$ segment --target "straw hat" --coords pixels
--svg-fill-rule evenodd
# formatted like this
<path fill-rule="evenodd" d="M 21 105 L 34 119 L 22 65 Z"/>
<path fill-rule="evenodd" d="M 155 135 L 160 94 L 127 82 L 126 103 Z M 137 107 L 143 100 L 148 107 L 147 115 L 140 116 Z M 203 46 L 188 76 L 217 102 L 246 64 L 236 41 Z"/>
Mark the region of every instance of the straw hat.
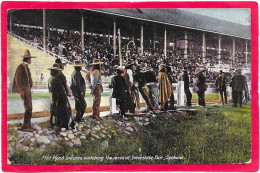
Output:
<path fill-rule="evenodd" d="M 205 70 L 203 69 L 205 68 L 198 68 L 195 70 L 195 74 L 197 74 Z"/>
<path fill-rule="evenodd" d="M 62 69 L 61 69 L 59 64 L 58 63 L 54 63 L 53 66 L 53 67 L 47 69 L 49 70 L 53 70 L 62 71 Z"/>
<path fill-rule="evenodd" d="M 35 58 L 37 57 L 31 56 L 31 55 L 29 50 L 25 50 L 24 55 L 21 55 L 21 57 L 26 58 Z"/>
<path fill-rule="evenodd" d="M 164 64 L 160 64 L 159 67 L 159 71 L 161 71 L 161 70 L 166 68 L 166 65 Z"/>
<path fill-rule="evenodd" d="M 122 68 L 118 67 L 115 69 L 118 70 L 122 72 L 124 72 L 124 70 Z"/>
<path fill-rule="evenodd" d="M 75 60 L 73 66 L 81 66 L 81 67 L 85 64 L 82 64 L 81 60 Z"/>
<path fill-rule="evenodd" d="M 137 64 L 133 61 L 128 61 L 130 62 L 126 62 L 128 63 L 124 66 L 127 67 L 128 67 L 132 65 L 136 65 Z"/>
<path fill-rule="evenodd" d="M 95 65 L 102 64 L 104 63 L 99 60 L 101 59 L 94 59 L 92 64 L 90 65 Z"/>
<path fill-rule="evenodd" d="M 151 67 L 150 66 L 146 66 L 145 69 L 145 71 L 147 71 L 151 70 Z"/>

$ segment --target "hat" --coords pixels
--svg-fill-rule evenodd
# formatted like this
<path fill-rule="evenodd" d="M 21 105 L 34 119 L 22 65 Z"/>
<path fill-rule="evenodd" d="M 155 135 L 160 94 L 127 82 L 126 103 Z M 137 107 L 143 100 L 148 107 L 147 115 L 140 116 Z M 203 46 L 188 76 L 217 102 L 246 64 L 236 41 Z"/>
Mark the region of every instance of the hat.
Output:
<path fill-rule="evenodd" d="M 61 69 L 59 64 L 58 63 L 54 63 L 53 66 L 53 67 L 47 69 L 49 70 L 53 70 L 62 71 L 62 69 Z"/>
<path fill-rule="evenodd" d="M 124 72 L 124 70 L 122 68 L 118 67 L 115 69 L 118 70 L 122 72 Z"/>
<path fill-rule="evenodd" d="M 94 59 L 92 64 L 91 65 L 103 64 L 104 63 L 99 60 L 101 59 Z"/>
<path fill-rule="evenodd" d="M 24 55 L 21 56 L 24 58 L 37 58 L 32 56 L 31 55 L 29 50 L 25 50 Z"/>
<path fill-rule="evenodd" d="M 220 70 L 220 74 L 224 73 L 222 72 L 224 71 Z"/>
<path fill-rule="evenodd" d="M 57 58 L 55 61 L 55 63 L 62 63 L 61 60 L 62 59 Z"/>
<path fill-rule="evenodd" d="M 73 66 L 82 66 L 85 65 L 81 63 L 81 60 L 75 60 Z"/>
<path fill-rule="evenodd" d="M 164 64 L 160 64 L 159 67 L 159 71 L 161 71 L 161 70 L 166 68 L 166 65 Z"/>
<path fill-rule="evenodd" d="M 205 70 L 203 69 L 205 68 L 198 68 L 195 70 L 195 74 L 197 74 Z"/>
<path fill-rule="evenodd" d="M 151 67 L 150 66 L 146 66 L 145 70 L 147 71 L 151 70 Z"/>
<path fill-rule="evenodd" d="M 136 65 L 137 64 L 133 61 L 129 61 L 131 62 L 126 62 L 128 63 L 124 66 L 128 67 L 132 65 Z"/>

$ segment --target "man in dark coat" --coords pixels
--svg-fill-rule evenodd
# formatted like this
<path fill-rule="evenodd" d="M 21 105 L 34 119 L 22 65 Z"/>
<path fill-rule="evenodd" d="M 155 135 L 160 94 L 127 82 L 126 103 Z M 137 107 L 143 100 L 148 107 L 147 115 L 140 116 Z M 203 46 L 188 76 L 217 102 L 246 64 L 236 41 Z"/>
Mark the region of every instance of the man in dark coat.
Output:
<path fill-rule="evenodd" d="M 199 69 L 194 73 L 198 74 L 198 80 L 197 84 L 198 90 L 197 92 L 198 96 L 198 102 L 199 106 L 206 106 L 205 101 L 205 92 L 207 88 L 206 85 L 206 79 L 203 73 L 204 70 L 203 69 Z"/>
<path fill-rule="evenodd" d="M 80 122 L 84 120 L 82 118 L 85 112 L 85 110 L 87 106 L 86 102 L 84 97 L 85 97 L 86 86 L 85 81 L 80 71 L 82 68 L 83 64 L 79 61 L 76 60 L 74 66 L 75 71 L 73 73 L 71 79 L 71 88 L 73 96 L 74 94 L 75 102 L 76 116 L 75 121 L 76 121 Z"/>
<path fill-rule="evenodd" d="M 113 88 L 112 98 L 116 98 L 116 104 L 120 106 L 120 113 L 122 117 L 124 116 L 126 111 L 127 97 L 126 92 L 127 94 L 127 88 L 125 80 L 125 78 L 120 75 L 124 72 L 121 68 L 116 68 L 117 73 L 118 74 L 111 79 L 111 83 L 110 88 Z"/>
<path fill-rule="evenodd" d="M 187 68 L 185 68 L 184 71 L 183 79 L 184 83 L 184 89 L 186 97 L 187 100 L 186 105 L 190 107 L 191 105 L 191 103 L 192 95 L 189 88 L 190 80 L 189 82 L 189 77 L 187 72 Z"/>
<path fill-rule="evenodd" d="M 50 74 L 51 74 L 48 85 L 50 93 L 52 94 L 51 108 L 50 110 L 51 114 L 51 118 L 50 122 L 52 127 L 56 125 L 58 133 L 62 127 L 63 128 L 69 129 L 69 124 L 72 112 L 71 109 L 62 80 L 59 76 L 60 72 L 63 69 L 60 69 L 58 64 L 54 63 L 52 67 L 47 70 L 51 70 Z M 73 127 L 74 125 L 71 124 Z"/>
<path fill-rule="evenodd" d="M 227 79 L 221 69 L 220 74 L 220 76 L 216 79 L 216 83 L 215 83 L 217 88 L 219 89 L 221 97 L 221 101 L 224 106 L 224 102 L 223 95 L 224 95 L 225 100 L 225 104 L 227 104 L 227 98 L 226 89 Z"/>
<path fill-rule="evenodd" d="M 31 65 L 31 58 L 35 58 L 37 57 L 32 57 L 29 50 L 26 50 L 23 57 L 23 63 L 20 64 L 17 68 L 14 78 L 13 83 L 12 92 L 16 93 L 20 93 L 19 94 L 21 98 L 24 102 L 25 113 L 24 114 L 24 122 L 21 130 L 23 131 L 32 132 L 35 130 L 31 127 L 32 107 L 32 103 L 31 90 L 33 83 L 31 76 L 30 70 L 28 66 L 30 63 Z"/>
<path fill-rule="evenodd" d="M 237 107 L 237 103 L 238 101 L 241 109 L 242 106 L 242 95 L 243 91 L 246 91 L 247 86 L 246 88 L 247 83 L 246 78 L 245 76 L 241 74 L 241 70 L 237 70 L 237 74 L 233 77 L 231 84 L 232 89 L 233 93 L 233 97 L 234 107 Z"/>

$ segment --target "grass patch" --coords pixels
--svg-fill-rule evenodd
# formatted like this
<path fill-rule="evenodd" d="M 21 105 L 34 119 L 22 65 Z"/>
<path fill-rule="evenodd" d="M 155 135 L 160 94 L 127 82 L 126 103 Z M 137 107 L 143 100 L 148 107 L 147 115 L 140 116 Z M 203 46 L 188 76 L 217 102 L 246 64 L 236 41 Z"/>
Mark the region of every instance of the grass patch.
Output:
<path fill-rule="evenodd" d="M 51 98 L 51 97 L 50 93 L 32 93 L 32 99 L 47 99 Z M 7 95 L 7 99 L 20 99 L 19 94 L 17 93 L 8 93 Z M 109 92 L 104 92 L 106 93 L 102 93 L 101 96 L 109 96 Z M 85 96 L 85 98 L 89 97 L 93 97 L 90 93 L 86 93 Z"/>
<path fill-rule="evenodd" d="M 19 164 L 35 164 L 39 165 L 50 164 L 220 164 L 243 163 L 249 161 L 251 157 L 251 104 L 245 105 L 241 109 L 232 107 L 231 104 L 223 106 L 219 104 L 214 104 L 216 105 L 199 108 L 199 113 L 191 118 L 179 122 L 167 119 L 163 116 L 158 115 L 156 118 L 152 118 L 150 124 L 144 127 L 139 127 L 139 131 L 130 135 L 123 134 L 117 130 L 117 136 L 112 136 L 112 139 L 106 138 L 94 141 L 86 140 L 82 141 L 81 147 L 74 147 L 68 148 L 61 142 L 55 146 L 49 148 L 40 154 L 36 151 L 30 152 L 20 152 L 13 155 L 10 159 L 12 163 Z M 93 156 L 104 157 L 104 160 L 65 160 L 66 156 L 82 157 Z M 64 160 L 45 160 L 41 158 L 44 156 L 64 156 Z M 160 159 L 133 159 L 132 156 L 141 157 L 149 156 L 156 157 L 164 157 Z M 129 159 L 121 160 L 112 160 L 106 159 L 106 156 L 115 157 L 129 157 Z M 182 159 L 167 159 L 167 156 L 171 156 L 182 157 Z"/>

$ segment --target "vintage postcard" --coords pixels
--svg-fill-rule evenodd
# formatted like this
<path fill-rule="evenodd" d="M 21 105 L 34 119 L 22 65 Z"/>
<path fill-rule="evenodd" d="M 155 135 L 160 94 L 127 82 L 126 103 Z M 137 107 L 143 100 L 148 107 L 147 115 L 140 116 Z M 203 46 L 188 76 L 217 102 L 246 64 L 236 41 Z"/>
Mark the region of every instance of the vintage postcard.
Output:
<path fill-rule="evenodd" d="M 88 171 L 257 171 L 259 167 L 259 126 L 258 83 L 258 6 L 256 2 L 112 2 L 103 3 L 96 2 L 5 2 L 1 5 L 2 92 L 2 171 L 15 172 Z"/>

